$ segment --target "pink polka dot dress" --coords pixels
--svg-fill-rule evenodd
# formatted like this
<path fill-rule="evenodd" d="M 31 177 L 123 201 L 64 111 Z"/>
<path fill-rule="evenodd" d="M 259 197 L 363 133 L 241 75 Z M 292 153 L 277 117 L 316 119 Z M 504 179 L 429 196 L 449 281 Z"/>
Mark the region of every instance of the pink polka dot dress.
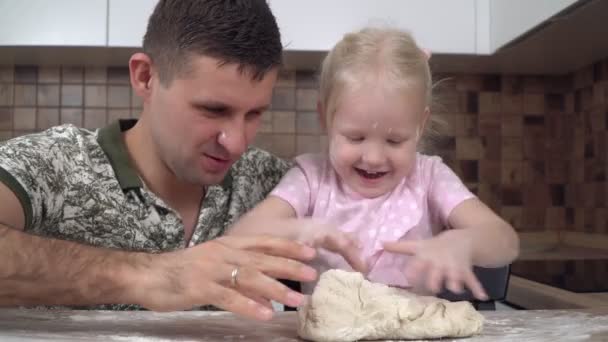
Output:
<path fill-rule="evenodd" d="M 294 209 L 299 217 L 310 217 L 336 225 L 342 231 L 347 232 L 358 239 L 362 249 L 362 257 L 370 267 L 369 280 L 394 286 L 405 287 L 410 286 L 404 274 L 408 261 L 408 256 L 386 252 L 382 247 L 382 242 L 389 241 L 427 239 L 438 233 L 447 226 L 447 220 L 450 213 L 457 205 L 474 196 L 466 187 L 455 173 L 436 156 L 417 155 L 415 166 L 409 176 L 405 178 L 390 192 L 372 199 L 361 197 L 342 183 L 325 155 L 315 154 L 307 154 L 296 157 L 296 165 L 284 177 L 271 194 L 288 202 Z M 321 249 L 313 265 L 320 273 L 333 268 L 352 270 L 341 256 Z M 310 293 L 314 284 L 305 284 L 303 292 Z"/>

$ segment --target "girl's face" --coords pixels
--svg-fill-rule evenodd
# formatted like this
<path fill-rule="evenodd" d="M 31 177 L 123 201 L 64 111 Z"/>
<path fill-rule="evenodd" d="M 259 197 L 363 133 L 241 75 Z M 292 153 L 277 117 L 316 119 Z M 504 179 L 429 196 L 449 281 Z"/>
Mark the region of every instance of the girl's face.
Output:
<path fill-rule="evenodd" d="M 377 197 L 394 189 L 411 171 L 416 159 L 417 143 L 422 133 L 428 113 L 423 90 L 412 87 L 406 90 L 402 88 L 389 88 L 378 82 L 373 82 L 364 86 L 344 91 L 328 128 L 330 161 L 343 182 L 352 190 L 367 198 Z"/>

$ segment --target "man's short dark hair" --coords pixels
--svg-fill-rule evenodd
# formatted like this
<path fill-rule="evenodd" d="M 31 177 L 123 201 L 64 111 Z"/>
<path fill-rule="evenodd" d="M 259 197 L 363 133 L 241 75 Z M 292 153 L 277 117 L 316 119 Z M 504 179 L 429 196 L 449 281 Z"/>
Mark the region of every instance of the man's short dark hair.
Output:
<path fill-rule="evenodd" d="M 265 0 L 160 0 L 149 20 L 143 43 L 143 48 L 159 71 L 160 80 L 164 84 L 169 84 L 174 77 L 188 71 L 188 61 L 191 56 L 203 55 L 218 59 L 221 64 L 237 64 L 241 72 L 245 72 L 251 75 L 252 79 L 259 80 L 270 70 L 281 65 L 282 48 L 279 30 L 274 16 Z"/>

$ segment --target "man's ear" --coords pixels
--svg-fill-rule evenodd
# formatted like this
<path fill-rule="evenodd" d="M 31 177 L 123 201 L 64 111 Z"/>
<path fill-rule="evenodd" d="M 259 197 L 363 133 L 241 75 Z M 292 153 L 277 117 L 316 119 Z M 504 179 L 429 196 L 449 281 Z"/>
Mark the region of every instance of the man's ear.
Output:
<path fill-rule="evenodd" d="M 154 86 L 153 67 L 151 58 L 146 53 L 136 53 L 131 56 L 129 61 L 130 83 L 136 95 L 142 98 L 143 102 L 147 102 L 152 92 L 152 87 Z"/>

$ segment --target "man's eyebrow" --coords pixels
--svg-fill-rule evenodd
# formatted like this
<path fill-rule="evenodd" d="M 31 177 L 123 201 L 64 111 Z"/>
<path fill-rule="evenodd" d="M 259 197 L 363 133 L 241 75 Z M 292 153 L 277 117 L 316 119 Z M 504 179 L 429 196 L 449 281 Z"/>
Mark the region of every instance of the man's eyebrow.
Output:
<path fill-rule="evenodd" d="M 226 103 L 220 101 L 214 100 L 195 100 L 191 102 L 193 106 L 207 109 L 212 110 L 229 110 L 233 108 L 233 107 Z M 270 104 L 265 104 L 254 108 L 250 111 L 254 111 L 265 112 L 270 108 Z"/>
<path fill-rule="evenodd" d="M 225 109 L 230 108 L 230 106 L 224 102 L 212 100 L 195 100 L 191 102 L 193 103 L 192 104 L 197 107 L 202 107 L 214 109 Z"/>

